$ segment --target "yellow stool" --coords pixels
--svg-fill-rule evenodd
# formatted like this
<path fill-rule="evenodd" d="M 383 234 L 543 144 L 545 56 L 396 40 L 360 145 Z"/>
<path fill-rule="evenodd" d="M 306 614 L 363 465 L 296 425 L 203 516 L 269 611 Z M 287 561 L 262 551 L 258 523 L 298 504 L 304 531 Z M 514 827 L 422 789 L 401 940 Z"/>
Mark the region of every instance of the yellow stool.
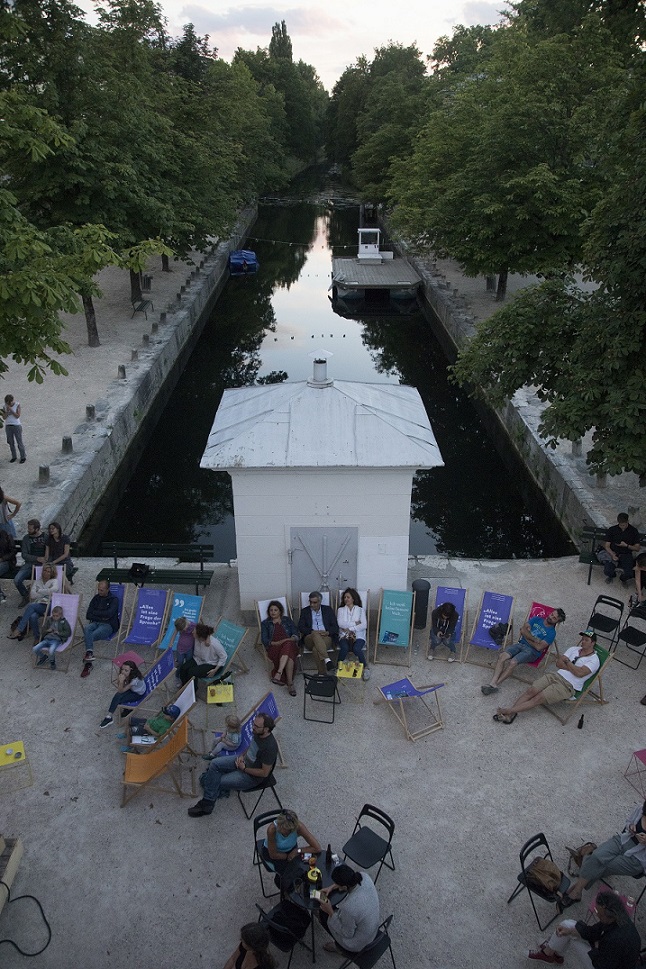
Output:
<path fill-rule="evenodd" d="M 22 741 L 16 741 L 0 746 L 0 794 L 10 793 L 32 785 L 33 781 L 31 767 Z"/>

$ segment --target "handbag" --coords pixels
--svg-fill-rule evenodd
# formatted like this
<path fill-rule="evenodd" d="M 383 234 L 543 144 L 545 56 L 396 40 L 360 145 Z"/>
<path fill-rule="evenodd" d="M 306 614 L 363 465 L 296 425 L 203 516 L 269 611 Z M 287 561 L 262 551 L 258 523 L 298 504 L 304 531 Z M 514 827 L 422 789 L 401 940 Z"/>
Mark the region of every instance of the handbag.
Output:
<path fill-rule="evenodd" d="M 131 565 L 129 572 L 129 579 L 136 585 L 143 585 L 150 572 L 150 568 L 149 564 L 136 562 Z"/>
<path fill-rule="evenodd" d="M 526 879 L 529 886 L 548 893 L 555 893 L 561 884 L 562 874 L 560 870 L 556 864 L 548 858 L 539 858 L 534 859 L 526 871 Z"/>
<path fill-rule="evenodd" d="M 566 850 L 569 852 L 570 858 L 568 865 L 568 873 L 572 875 L 578 872 L 585 857 L 594 852 L 598 847 L 596 843 L 589 841 L 582 844 L 577 848 L 573 848 L 566 846 Z"/>

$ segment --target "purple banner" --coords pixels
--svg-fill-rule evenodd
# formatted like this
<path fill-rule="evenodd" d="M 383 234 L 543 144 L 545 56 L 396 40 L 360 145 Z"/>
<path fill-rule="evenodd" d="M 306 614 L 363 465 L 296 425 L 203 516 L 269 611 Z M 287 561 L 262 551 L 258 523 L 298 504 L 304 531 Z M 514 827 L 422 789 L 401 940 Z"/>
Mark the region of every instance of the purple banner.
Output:
<path fill-rule="evenodd" d="M 174 669 L 174 658 L 172 650 L 166 650 L 151 668 L 144 676 L 144 681 L 146 685 L 146 691 L 136 703 L 127 704 L 132 708 L 137 706 L 150 695 L 153 691 Z"/>
<path fill-rule="evenodd" d="M 456 642 L 460 643 L 461 639 L 464 613 L 464 609 L 466 593 L 466 589 L 438 586 L 436 591 L 435 604 L 435 608 L 447 602 L 453 603 L 459 615 L 459 618 L 455 629 L 454 636 Z"/>
<path fill-rule="evenodd" d="M 235 750 L 228 752 L 228 756 L 236 756 L 246 750 L 249 746 L 253 738 L 253 733 L 252 726 L 254 718 L 260 713 L 266 713 L 272 716 L 276 723 L 281 719 L 273 693 L 269 691 L 249 712 L 241 724 L 241 743 Z M 222 735 L 222 731 L 215 731 L 214 735 L 216 739 Z"/>
<path fill-rule="evenodd" d="M 159 640 L 165 613 L 168 592 L 164 590 L 141 588 L 138 591 L 135 616 L 131 628 L 125 641 L 127 645 L 154 646 Z"/>
<path fill-rule="evenodd" d="M 488 630 L 495 625 L 509 622 L 514 597 L 485 591 L 483 598 L 474 633 L 471 640 L 471 644 L 494 650 L 500 649 L 489 634 Z"/>
<path fill-rule="evenodd" d="M 408 678 L 404 678 L 400 680 L 380 688 L 380 690 L 386 700 L 390 700 L 400 698 L 406 698 L 421 697 L 442 687 L 445 684 L 435 684 L 420 691 L 416 689 Z"/>

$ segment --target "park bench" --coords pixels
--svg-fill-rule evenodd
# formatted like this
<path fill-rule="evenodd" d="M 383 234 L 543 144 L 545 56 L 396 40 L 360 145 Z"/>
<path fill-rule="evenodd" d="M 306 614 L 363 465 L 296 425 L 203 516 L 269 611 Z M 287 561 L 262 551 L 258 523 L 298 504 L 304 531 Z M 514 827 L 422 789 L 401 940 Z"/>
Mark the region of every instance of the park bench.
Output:
<path fill-rule="evenodd" d="M 10 568 L 2 577 L 4 579 L 14 579 L 23 565 L 21 552 L 22 546 L 21 539 L 14 539 L 14 545 L 16 556 L 20 556 L 20 561 L 17 562 L 16 566 Z M 73 559 L 75 557 L 75 553 L 78 554 L 78 547 L 76 543 L 72 542 L 70 544 L 70 553 Z M 28 578 L 24 581 L 29 581 L 29 576 Z"/>
<path fill-rule="evenodd" d="M 97 581 L 105 580 L 113 582 L 169 586 L 195 585 L 196 595 L 199 595 L 199 588 L 209 586 L 215 570 L 205 568 L 203 563 L 214 560 L 215 550 L 213 544 L 195 543 L 191 544 L 179 543 L 137 543 L 109 542 L 102 545 L 102 554 L 113 557 L 113 566 L 101 570 L 97 576 Z M 119 567 L 117 561 L 124 558 L 147 563 L 146 559 L 163 558 L 175 558 L 180 562 L 199 563 L 199 569 L 183 569 L 151 566 L 143 580 L 133 575 L 130 567 Z"/>
<path fill-rule="evenodd" d="M 584 526 L 580 534 L 580 547 L 579 562 L 589 566 L 588 571 L 587 584 L 590 585 L 591 581 L 592 570 L 595 565 L 601 565 L 596 556 L 596 549 L 604 544 L 607 527 Z M 640 539 L 642 550 L 645 550 L 646 542 L 646 533 L 640 533 Z"/>
<path fill-rule="evenodd" d="M 136 312 L 143 312 L 147 321 L 147 313 L 148 309 L 154 310 L 154 305 L 152 300 L 142 297 L 131 299 L 131 303 L 133 307 L 133 313 L 131 318 L 133 318 Z"/>

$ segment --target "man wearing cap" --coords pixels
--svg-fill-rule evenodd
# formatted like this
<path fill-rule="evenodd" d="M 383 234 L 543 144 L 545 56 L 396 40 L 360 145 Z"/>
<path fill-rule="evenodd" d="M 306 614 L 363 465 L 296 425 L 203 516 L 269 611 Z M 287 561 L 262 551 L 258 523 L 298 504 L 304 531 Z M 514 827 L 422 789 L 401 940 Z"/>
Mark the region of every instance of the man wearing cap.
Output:
<path fill-rule="evenodd" d="M 329 659 L 328 648 L 338 646 L 339 630 L 338 624 L 333 608 L 322 604 L 321 592 L 314 591 L 309 594 L 309 606 L 302 609 L 298 624 L 298 630 L 305 646 L 312 651 L 317 668 L 318 674 L 334 673 L 335 669 L 334 663 Z"/>
<path fill-rule="evenodd" d="M 509 724 L 513 723 L 519 713 L 524 712 L 542 704 L 551 705 L 570 698 L 582 687 L 586 679 L 599 670 L 600 662 L 594 648 L 596 644 L 596 634 L 593 629 L 589 628 L 580 633 L 581 639 L 580 645 L 566 650 L 565 654 L 556 658 L 557 672 L 549 672 L 540 677 L 525 691 L 517 699 L 510 708 L 499 708 L 493 718 L 498 722 Z"/>
<path fill-rule="evenodd" d="M 482 686 L 481 690 L 484 695 L 489 695 L 498 691 L 500 683 L 512 674 L 516 665 L 534 662 L 540 658 L 543 652 L 554 642 L 557 625 L 567 619 L 564 610 L 559 608 L 554 610 L 546 617 L 535 616 L 528 619 L 521 628 L 518 642 L 502 652 L 498 658 L 492 679 L 489 685 Z"/>

